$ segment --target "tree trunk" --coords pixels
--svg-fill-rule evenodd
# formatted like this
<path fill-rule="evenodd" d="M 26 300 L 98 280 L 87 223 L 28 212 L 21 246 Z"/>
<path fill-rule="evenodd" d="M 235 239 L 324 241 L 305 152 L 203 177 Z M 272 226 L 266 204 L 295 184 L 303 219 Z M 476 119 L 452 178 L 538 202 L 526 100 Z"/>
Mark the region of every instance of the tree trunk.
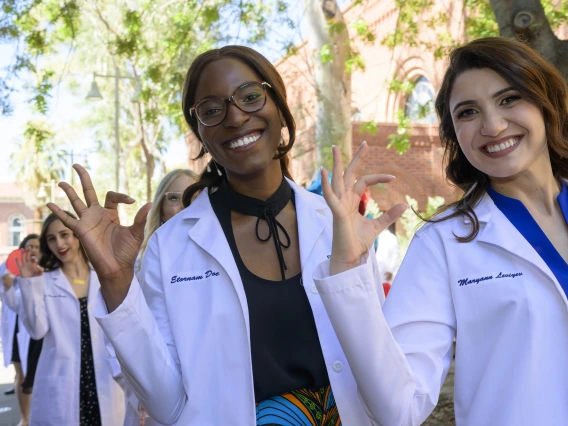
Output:
<path fill-rule="evenodd" d="M 312 50 L 314 66 L 314 80 L 316 89 L 317 105 L 316 137 L 317 155 L 318 163 L 330 167 L 332 163 L 331 151 L 330 147 L 335 144 L 341 148 L 344 158 L 350 159 L 352 147 L 351 110 L 351 75 L 346 72 L 346 61 L 350 56 L 349 34 L 342 14 L 335 0 L 305 0 L 305 4 L 307 24 L 307 41 Z M 331 55 L 322 61 L 322 50 L 328 51 Z"/>
<path fill-rule="evenodd" d="M 491 6 L 495 14 L 501 36 L 506 37 L 514 37 L 525 42 L 540 53 L 544 57 L 558 68 L 565 79 L 568 81 L 568 40 L 561 40 L 556 37 L 551 28 L 540 0 L 490 0 Z"/>

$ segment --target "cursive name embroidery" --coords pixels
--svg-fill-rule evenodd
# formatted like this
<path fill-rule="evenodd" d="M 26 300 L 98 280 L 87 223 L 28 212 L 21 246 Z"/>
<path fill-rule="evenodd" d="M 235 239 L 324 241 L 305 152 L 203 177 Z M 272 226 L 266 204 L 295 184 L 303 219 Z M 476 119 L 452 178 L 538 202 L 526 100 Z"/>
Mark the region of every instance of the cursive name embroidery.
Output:
<path fill-rule="evenodd" d="M 172 284 L 177 283 L 190 281 L 194 281 L 206 279 L 212 277 L 219 276 L 220 274 L 221 273 L 217 272 L 211 270 L 207 270 L 203 275 L 187 276 L 180 276 L 174 275 L 171 279 L 170 283 Z"/>
<path fill-rule="evenodd" d="M 522 272 L 512 273 L 507 273 L 499 272 L 499 274 L 495 277 L 492 275 L 476 278 L 471 279 L 467 278 L 459 280 L 458 281 L 459 286 L 466 286 L 472 284 L 478 284 L 481 282 L 495 279 L 512 278 L 524 275 Z"/>
<path fill-rule="evenodd" d="M 463 286 L 473 284 L 480 284 L 478 283 L 484 281 L 488 280 L 493 279 L 493 276 L 485 276 L 487 277 L 483 277 L 471 279 L 466 278 L 464 279 L 458 280 L 459 286 Z"/>
<path fill-rule="evenodd" d="M 503 278 L 514 278 L 520 276 L 524 275 L 523 274 L 522 272 L 516 273 L 505 273 L 500 272 L 496 278 L 496 279 Z"/>

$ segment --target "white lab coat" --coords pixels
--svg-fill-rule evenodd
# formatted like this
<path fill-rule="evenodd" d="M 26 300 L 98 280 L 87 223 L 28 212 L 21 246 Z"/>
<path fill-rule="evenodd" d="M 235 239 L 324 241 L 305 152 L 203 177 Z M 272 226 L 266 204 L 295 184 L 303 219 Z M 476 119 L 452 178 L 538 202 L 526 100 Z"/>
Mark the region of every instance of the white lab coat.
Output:
<path fill-rule="evenodd" d="M 495 205 L 487 194 L 475 208 L 480 224 L 480 232 L 472 242 L 459 243 L 453 235 L 468 235 L 472 225 L 461 217 L 435 224 L 427 224 L 415 235 L 383 309 L 376 301 L 373 270 L 366 264 L 330 278 L 328 264 L 321 265 L 316 274 L 316 284 L 357 380 L 359 391 L 374 426 L 421 425 L 437 404 L 440 390 L 452 361 L 454 338 L 457 332 L 455 362 L 455 413 L 457 426 L 563 426 L 568 424 L 568 308 L 566 296 L 552 272 L 531 246 Z"/>
<path fill-rule="evenodd" d="M 26 329 L 20 317 L 18 317 L 19 307 L 19 290 L 16 283 L 6 292 L 0 281 L 0 297 L 2 301 L 2 309 L 1 316 L 2 328 L 1 333 L 3 358 L 5 368 L 12 363 L 13 347 L 13 339 L 16 323 L 16 318 L 18 318 L 18 329 L 17 340 L 22 369 L 25 377 L 27 370 L 27 360 L 30 338 L 29 334 Z M 4 261 L 0 266 L 0 280 L 7 271 Z"/>
<path fill-rule="evenodd" d="M 23 321 L 33 339 L 45 338 L 37 369 L 31 405 L 31 423 L 35 426 L 79 426 L 79 402 L 81 329 L 80 324 L 80 307 L 79 302 L 71 286 L 61 270 L 57 269 L 42 276 L 26 279 L 18 278 L 22 296 L 23 314 Z M 102 331 L 92 315 L 93 302 L 99 290 L 100 286 L 96 273 L 91 271 L 88 299 L 89 321 L 97 390 L 103 426 L 122 426 L 124 419 L 124 393 L 113 377 L 109 364 Z"/>
<path fill-rule="evenodd" d="M 144 257 L 142 272 L 144 297 L 137 279 L 133 280 L 128 295 L 120 306 L 108 315 L 101 295 L 95 308 L 95 315 L 115 349 L 125 376 L 151 417 L 164 424 L 176 424 L 184 426 L 252 426 L 256 424 L 255 405 L 249 335 L 249 319 L 246 296 L 238 269 L 220 224 L 211 206 L 207 191 L 203 191 L 189 207 L 160 227 L 151 239 Z M 295 184 L 290 183 L 295 193 L 303 283 L 313 312 L 321 347 L 343 426 L 369 426 L 370 422 L 357 395 L 357 387 L 345 356 L 330 323 L 312 278 L 315 268 L 331 254 L 332 220 L 331 213 L 322 197 L 312 194 Z M 374 296 L 379 306 L 384 299 L 384 295 L 377 291 Z"/>

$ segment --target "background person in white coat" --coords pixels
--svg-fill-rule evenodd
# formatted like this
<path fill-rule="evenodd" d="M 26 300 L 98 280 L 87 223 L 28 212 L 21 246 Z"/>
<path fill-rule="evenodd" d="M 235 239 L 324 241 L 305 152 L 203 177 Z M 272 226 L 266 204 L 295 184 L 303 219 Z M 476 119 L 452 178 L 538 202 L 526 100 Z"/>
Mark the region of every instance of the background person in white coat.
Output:
<path fill-rule="evenodd" d="M 344 354 L 338 342 L 312 280 L 314 268 L 331 254 L 331 215 L 322 198 L 294 184 L 289 177 L 287 155 L 295 141 L 295 124 L 287 104 L 284 83 L 273 65 L 256 51 L 241 46 L 228 46 L 201 54 L 191 65 L 184 84 L 183 109 L 186 119 L 203 145 L 200 157 L 209 152 L 213 158 L 197 182 L 185 191 L 183 203 L 190 206 L 156 230 L 145 252 L 142 270 L 143 298 L 134 273 L 134 263 L 143 235 L 144 217 L 149 207 L 142 208 L 129 229 L 119 225 L 116 207 L 119 202 L 133 203 L 126 195 L 108 192 L 104 209 L 97 201 L 88 172 L 76 165 L 84 189 L 86 205 L 79 199 L 70 185 L 60 183 L 81 218 L 66 222 L 78 234 L 101 280 L 101 299 L 95 313 L 115 349 L 128 381 L 151 416 L 162 423 L 189 426 L 220 425 L 234 426 L 302 424 L 360 426 L 370 425 Z M 404 211 L 400 205 L 378 220 L 388 226 Z M 362 179 L 369 184 L 392 181 L 393 176 L 375 175 Z M 64 219 L 59 207 L 49 203 L 49 208 Z M 378 292 L 374 294 L 379 304 L 385 299 Z M 200 195 L 191 203 L 193 195 L 200 190 Z M 363 223 L 374 223 L 362 217 Z"/>
<path fill-rule="evenodd" d="M 181 212 L 184 208 L 182 198 L 185 189 L 195 182 L 198 176 L 194 171 L 187 169 L 175 169 L 166 174 L 157 187 L 153 202 L 147 218 L 144 235 L 144 239 L 135 266 L 135 272 L 140 282 L 141 278 L 141 265 L 144 253 L 148 243 L 151 237 L 157 229 L 177 214 Z M 127 407 L 125 417 L 125 426 L 161 426 L 159 423 L 149 417 L 144 409 L 139 403 L 132 389 L 128 385 L 125 389 L 125 394 L 127 401 Z"/>
<path fill-rule="evenodd" d="M 527 46 L 510 39 L 490 38 L 476 40 L 453 51 L 436 103 L 442 143 L 445 148 L 447 178 L 467 193 L 462 199 L 445 207 L 415 235 L 383 309 L 373 296 L 376 277 L 362 258 L 375 235 L 357 240 L 346 217 L 355 217 L 356 201 L 346 205 L 337 184 L 324 186 L 324 194 L 334 214 L 334 244 L 345 248 L 317 271 L 316 284 L 357 380 L 358 391 L 373 424 L 385 426 L 420 425 L 436 405 L 453 356 L 453 341 L 456 336 L 454 396 L 457 425 L 565 426 L 568 419 L 568 191 L 568 88 L 558 70 Z"/>
<path fill-rule="evenodd" d="M 21 417 L 20 426 L 27 426 L 29 422 L 29 417 L 31 394 L 31 388 L 33 384 L 33 377 L 28 377 L 29 367 L 29 350 L 31 346 L 30 336 L 18 315 L 20 309 L 19 296 L 19 290 L 14 286 L 15 276 L 6 270 L 5 273 L 0 270 L 0 275 L 2 278 L 2 293 L 3 310 L 11 311 L 6 313 L 6 318 L 1 318 L 7 322 L 2 326 L 8 329 L 6 334 L 8 339 L 10 331 L 13 336 L 12 340 L 3 340 L 3 349 L 5 360 L 5 366 L 9 365 L 8 357 L 14 365 L 16 374 L 14 387 L 20 410 Z M 26 250 L 34 261 L 39 260 L 40 251 L 39 246 L 39 236 L 36 234 L 29 234 L 21 242 L 19 248 Z M 35 366 L 33 364 L 31 376 L 35 373 Z M 35 345 L 41 345 L 41 342 L 34 341 Z M 32 363 L 37 361 L 37 359 L 32 359 Z"/>
<path fill-rule="evenodd" d="M 90 269 L 87 258 L 78 238 L 53 214 L 45 219 L 40 237 L 41 258 L 39 264 L 32 261 L 27 252 L 24 257 L 17 280 L 21 291 L 23 321 L 32 338 L 44 340 L 43 346 L 37 369 L 31 406 L 31 424 L 39 426 L 122 426 L 124 419 L 124 394 L 113 378 L 109 369 L 102 331 L 92 315 L 93 300 L 99 288 L 99 282 L 96 273 Z"/>

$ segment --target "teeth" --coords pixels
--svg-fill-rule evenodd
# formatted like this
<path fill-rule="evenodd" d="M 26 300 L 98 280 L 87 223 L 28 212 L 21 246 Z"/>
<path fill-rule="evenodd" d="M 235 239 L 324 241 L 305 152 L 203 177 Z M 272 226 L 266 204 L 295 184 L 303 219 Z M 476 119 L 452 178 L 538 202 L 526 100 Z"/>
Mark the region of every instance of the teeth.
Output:
<path fill-rule="evenodd" d="M 229 143 L 228 147 L 232 149 L 250 144 L 256 141 L 260 138 L 260 133 L 256 133 L 253 135 L 249 135 L 241 138 L 237 140 L 234 140 Z"/>
<path fill-rule="evenodd" d="M 487 152 L 492 153 L 499 152 L 511 147 L 512 147 L 519 143 L 520 137 L 517 137 L 497 145 L 493 145 L 489 146 L 486 148 Z"/>

